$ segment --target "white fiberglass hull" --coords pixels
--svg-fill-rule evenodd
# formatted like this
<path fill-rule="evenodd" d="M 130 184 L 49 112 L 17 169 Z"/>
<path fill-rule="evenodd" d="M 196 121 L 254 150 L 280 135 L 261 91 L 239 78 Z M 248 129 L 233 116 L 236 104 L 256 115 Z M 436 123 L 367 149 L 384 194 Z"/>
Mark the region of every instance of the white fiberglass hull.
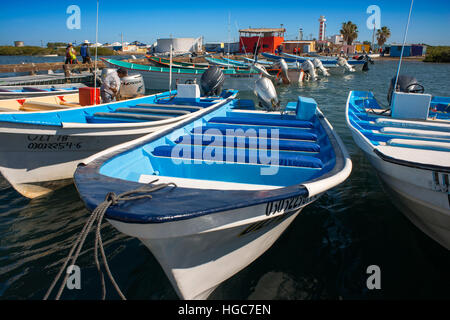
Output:
<path fill-rule="evenodd" d="M 366 154 L 370 162 L 377 171 L 378 175 L 386 188 L 389 195 L 393 200 L 393 202 L 409 220 L 427 235 L 446 248 L 450 251 L 450 197 L 448 187 L 440 186 L 433 177 L 437 175 L 440 181 L 445 181 L 445 175 L 447 175 L 447 182 L 450 177 L 448 173 L 441 173 L 428 170 L 410 167 L 385 161 L 376 155 L 364 140 L 358 135 L 353 133 L 353 137 L 358 145 Z"/>
<path fill-rule="evenodd" d="M 169 120 L 150 122 L 143 126 L 119 125 L 115 127 L 103 128 L 92 126 L 92 128 L 66 128 L 47 126 L 3 123 L 0 129 L 0 172 L 16 190 L 24 196 L 30 198 L 41 196 L 71 183 L 74 171 L 79 163 L 83 162 L 85 158 L 108 148 L 137 138 L 152 132 L 160 130 L 187 117 L 183 116 Z"/>
<path fill-rule="evenodd" d="M 269 249 L 306 205 L 319 198 L 315 197 L 301 207 L 289 212 L 283 212 L 270 216 L 266 215 L 268 203 L 236 210 L 222 212 L 191 219 L 164 223 L 150 224 L 131 224 L 112 220 L 108 221 L 123 233 L 139 238 L 150 250 L 161 265 L 180 298 L 188 300 L 206 299 L 220 284 L 246 267 Z"/>

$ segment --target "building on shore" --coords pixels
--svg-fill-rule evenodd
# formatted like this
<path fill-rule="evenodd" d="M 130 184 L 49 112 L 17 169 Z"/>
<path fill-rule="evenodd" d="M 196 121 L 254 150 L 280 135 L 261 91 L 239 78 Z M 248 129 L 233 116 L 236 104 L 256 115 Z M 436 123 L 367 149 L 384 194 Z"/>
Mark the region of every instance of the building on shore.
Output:
<path fill-rule="evenodd" d="M 240 41 L 239 41 L 241 53 L 249 52 L 253 52 L 256 48 L 257 44 L 258 45 L 260 53 L 265 52 L 271 53 L 275 53 L 275 51 L 284 41 L 285 28 L 251 28 L 247 29 L 243 29 L 239 30 Z"/>
<path fill-rule="evenodd" d="M 426 53 L 426 47 L 425 45 L 417 44 L 405 44 L 403 55 L 404 57 L 419 56 L 424 56 Z M 401 56 L 402 48 L 402 44 L 390 44 L 392 45 L 388 46 L 390 55 L 392 57 L 399 57 Z"/>
<path fill-rule="evenodd" d="M 14 41 L 14 46 L 17 47 L 24 47 L 24 42 L 22 41 Z"/>
<path fill-rule="evenodd" d="M 127 46 L 123 46 L 121 50 L 119 51 L 130 53 L 142 54 L 146 54 L 147 52 L 147 48 L 146 46 L 128 45 Z"/>
<path fill-rule="evenodd" d="M 333 44 L 336 45 L 342 45 L 344 44 L 344 40 L 342 35 L 340 34 L 338 35 L 334 35 L 328 38 L 328 41 Z"/>
<path fill-rule="evenodd" d="M 213 42 L 209 43 L 205 43 L 205 51 L 209 52 L 226 53 L 239 53 L 240 49 L 239 42 L 232 42 L 228 43 L 224 42 Z"/>
<path fill-rule="evenodd" d="M 294 49 L 296 49 L 297 53 L 307 53 L 316 52 L 316 41 L 312 40 L 287 40 L 282 43 L 283 49 L 284 47 L 283 51 L 287 53 L 294 53 Z"/>

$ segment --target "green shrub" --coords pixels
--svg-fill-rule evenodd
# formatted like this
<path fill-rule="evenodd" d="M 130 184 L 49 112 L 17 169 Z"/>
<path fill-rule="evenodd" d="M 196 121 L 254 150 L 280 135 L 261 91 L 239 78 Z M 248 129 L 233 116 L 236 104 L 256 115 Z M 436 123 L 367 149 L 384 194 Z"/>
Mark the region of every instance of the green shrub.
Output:
<path fill-rule="evenodd" d="M 431 46 L 427 47 L 427 53 L 424 62 L 432 62 L 439 63 L 450 62 L 450 46 Z"/>

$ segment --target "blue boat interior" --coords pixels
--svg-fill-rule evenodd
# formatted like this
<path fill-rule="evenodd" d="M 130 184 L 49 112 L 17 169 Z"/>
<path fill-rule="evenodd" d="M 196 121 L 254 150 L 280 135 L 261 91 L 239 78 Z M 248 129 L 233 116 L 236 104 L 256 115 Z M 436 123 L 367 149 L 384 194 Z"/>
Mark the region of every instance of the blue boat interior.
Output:
<path fill-rule="evenodd" d="M 387 112 L 386 115 L 368 112 L 367 110 L 378 110 L 382 109 L 372 93 L 361 91 L 353 91 L 350 97 L 348 107 L 348 117 L 350 124 L 365 136 L 374 146 L 383 145 L 388 145 L 412 148 L 419 148 L 442 151 L 448 151 L 448 146 L 446 146 L 450 141 L 450 123 L 447 124 L 442 121 L 406 121 L 391 118 Z M 450 120 L 450 98 L 442 97 L 433 97 L 429 110 L 429 118 L 440 120 Z M 415 141 L 428 141 L 433 143 L 428 145 L 415 146 Z"/>
<path fill-rule="evenodd" d="M 106 160 L 99 169 L 100 174 L 108 177 L 140 183 L 142 176 L 178 178 L 280 187 L 297 185 L 321 176 L 332 170 L 336 162 L 336 158 L 333 147 L 316 111 L 317 105 L 313 100 L 299 97 L 294 114 L 254 112 L 238 109 L 239 100 L 233 100 L 202 117 L 153 140 L 145 142 Z"/>
<path fill-rule="evenodd" d="M 176 91 L 168 92 L 136 99 L 110 104 L 105 104 L 96 106 L 47 112 L 35 113 L 10 113 L 0 114 L 0 122 L 8 122 L 38 125 L 57 126 L 61 127 L 65 123 L 84 123 L 89 124 L 112 123 L 133 123 L 164 120 L 182 116 L 216 104 L 218 100 L 230 97 L 236 94 L 236 90 L 225 90 L 220 97 L 199 98 L 195 99 L 177 98 Z"/>

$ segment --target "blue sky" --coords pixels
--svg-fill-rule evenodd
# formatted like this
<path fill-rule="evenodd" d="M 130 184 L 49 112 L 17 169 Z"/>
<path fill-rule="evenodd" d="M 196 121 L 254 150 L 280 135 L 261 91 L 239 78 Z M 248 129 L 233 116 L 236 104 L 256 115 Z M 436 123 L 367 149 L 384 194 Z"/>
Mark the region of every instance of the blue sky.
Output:
<path fill-rule="evenodd" d="M 381 10 L 381 25 L 391 28 L 392 36 L 389 42 L 402 42 L 410 4 L 410 0 L 361 0 L 357 1 L 337 0 L 313 0 L 269 1 L 239 0 L 195 2 L 187 1 L 148 1 L 100 0 L 99 43 L 120 41 L 120 34 L 124 33 L 124 40 L 130 42 L 136 40 L 152 44 L 157 38 L 174 37 L 195 37 L 204 36 L 206 42 L 238 41 L 238 29 L 252 27 L 279 27 L 282 23 L 287 30 L 286 40 L 297 38 L 299 28 L 303 28 L 304 38 L 318 37 L 318 17 L 323 14 L 327 20 L 327 35 L 338 34 L 342 23 L 350 20 L 358 25 L 360 41 L 371 40 L 372 32 L 366 26 L 366 21 L 370 15 L 365 12 L 370 5 L 378 5 Z M 96 0 L 87 0 L 31 1 L 17 0 L 15 1 L 3 1 L 0 16 L 0 45 L 12 45 L 14 40 L 21 40 L 30 45 L 38 45 L 56 41 L 65 42 L 80 42 L 86 39 L 95 42 Z M 433 45 L 450 45 L 450 0 L 415 0 L 413 14 L 408 39 L 409 43 L 425 43 Z M 70 5 L 78 5 L 81 10 L 81 30 L 69 30 L 66 26 L 66 21 L 70 15 L 65 12 Z"/>

